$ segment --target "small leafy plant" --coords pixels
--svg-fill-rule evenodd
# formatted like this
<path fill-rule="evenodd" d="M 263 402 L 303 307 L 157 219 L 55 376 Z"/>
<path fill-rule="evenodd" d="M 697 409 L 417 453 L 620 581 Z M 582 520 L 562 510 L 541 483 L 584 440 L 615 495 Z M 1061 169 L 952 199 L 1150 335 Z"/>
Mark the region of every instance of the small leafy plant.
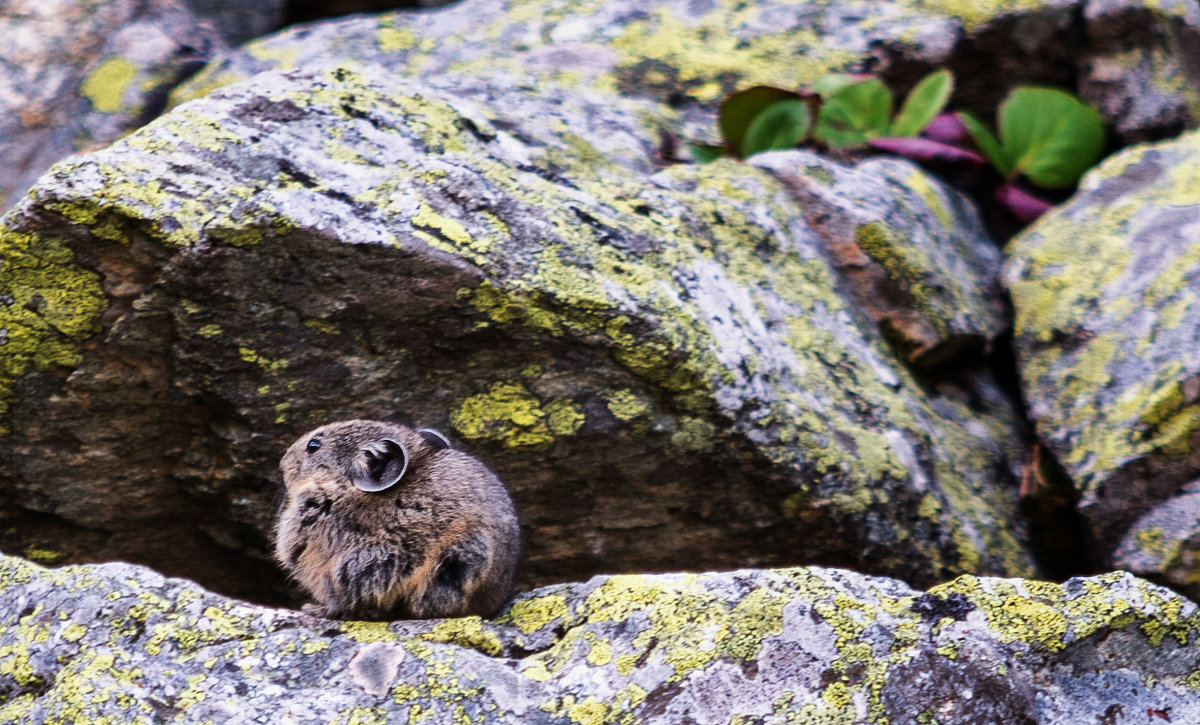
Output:
<path fill-rule="evenodd" d="M 905 100 L 898 113 L 893 117 L 894 98 L 879 78 L 856 79 L 852 76 L 832 76 L 816 84 L 822 100 L 814 135 L 817 140 L 832 147 L 839 148 L 867 145 L 873 140 L 881 138 L 915 138 L 944 108 L 953 90 L 953 77 L 949 71 L 941 70 L 930 74 L 921 80 Z"/>
<path fill-rule="evenodd" d="M 1062 190 L 1074 187 L 1083 173 L 1098 161 L 1105 147 L 1105 130 L 1099 113 L 1065 92 L 1051 88 L 1021 87 L 1011 92 L 999 107 L 997 117 L 998 138 L 968 112 L 956 114 L 979 149 L 1004 180 L 997 190 L 997 198 L 1023 221 L 1032 221 L 1050 204 L 1014 185 L 1022 176 L 1035 186 L 1050 190 Z"/>
<path fill-rule="evenodd" d="M 1050 202 L 1026 190 L 1021 181 L 1052 191 L 1071 189 L 1085 171 L 1097 162 L 1105 146 L 1104 126 L 1098 113 L 1062 90 L 1025 86 L 1012 91 L 998 109 L 997 138 L 983 123 L 966 112 L 943 113 L 955 86 L 952 74 L 940 69 L 924 77 L 905 99 L 898 112 L 893 114 L 895 98 L 879 78 L 831 74 L 801 92 L 760 85 L 732 95 L 722 105 L 717 118 L 724 144 L 713 146 L 691 146 L 693 159 L 704 163 L 727 155 L 743 159 L 763 151 L 813 145 L 836 149 L 872 148 L 905 156 L 922 163 L 937 162 L 979 167 L 988 162 L 1002 178 L 992 197 L 1023 223 L 1030 222 L 1050 207 Z"/>

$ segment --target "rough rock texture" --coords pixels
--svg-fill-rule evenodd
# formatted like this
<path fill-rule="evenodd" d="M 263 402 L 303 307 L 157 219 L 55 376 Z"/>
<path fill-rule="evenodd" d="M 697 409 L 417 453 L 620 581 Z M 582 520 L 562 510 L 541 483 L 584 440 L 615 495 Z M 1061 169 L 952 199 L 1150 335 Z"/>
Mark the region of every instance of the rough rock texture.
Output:
<path fill-rule="evenodd" d="M 921 592 L 894 581 L 823 568 L 607 577 L 541 589 L 521 596 L 492 622 L 476 618 L 386 623 L 330 622 L 294 612 L 247 606 L 139 567 L 119 564 L 46 570 L 15 558 L 0 559 L 0 720 L 41 722 L 324 722 L 701 723 L 828 723 L 1057 724 L 1153 722 L 1147 711 L 1162 711 L 1176 723 L 1200 721 L 1200 617 L 1194 604 L 1171 592 L 1123 573 L 1051 583 L 967 577 Z"/>
<path fill-rule="evenodd" d="M 1090 48 L 1077 59 L 1080 96 L 1100 111 L 1117 135 L 1126 143 L 1174 134 L 1200 123 L 1200 4 L 1189 0 L 1168 0 L 1153 3 L 1142 0 L 1090 0 L 1083 5 L 1084 25 Z"/>
<path fill-rule="evenodd" d="M 191 98 L 265 70 L 304 67 L 310 63 L 348 60 L 381 65 L 404 75 L 432 78 L 458 72 L 474 75 L 521 74 L 653 98 L 692 110 L 695 102 L 710 109 L 726 94 L 758 83 L 796 87 L 830 71 L 880 72 L 902 91 L 933 67 L 948 66 L 958 75 L 956 102 L 986 115 L 1015 83 L 1080 84 L 1083 92 L 1125 140 L 1158 137 L 1200 121 L 1200 25 L 1193 0 L 1147 3 L 1136 0 L 996 0 L 990 3 L 955 0 L 861 0 L 857 2 L 737 3 L 727 0 L 553 0 L 467 0 L 437 13 L 400 12 L 299 26 L 233 51 L 179 91 L 178 98 Z M 703 123 L 688 132 L 703 132 Z"/>
<path fill-rule="evenodd" d="M 749 163 L 776 173 L 824 244 L 828 257 L 848 283 L 856 307 L 877 323 L 904 357 L 924 363 L 944 362 L 965 347 L 986 348 L 1009 324 L 999 290 L 1000 251 L 984 231 L 971 200 L 939 183 L 930 183 L 930 176 L 904 160 L 892 158 L 871 159 L 853 166 L 834 163 L 821 154 L 809 152 L 758 154 Z"/>
<path fill-rule="evenodd" d="M 54 162 L 74 152 L 101 146 L 162 112 L 168 93 L 182 78 L 204 64 L 211 55 L 227 48 L 217 35 L 178 3 L 170 0 L 96 2 L 91 0 L 8 0 L 0 12 L 0 210 L 8 207 Z"/>
<path fill-rule="evenodd" d="M 514 491 L 528 534 L 527 582 L 606 572 L 832 561 L 927 582 L 958 572 L 1028 573 L 1029 561 L 1013 516 L 1013 485 L 1022 454 L 1020 429 L 1003 396 L 985 379 L 925 390 L 843 297 L 821 241 L 771 174 L 736 162 L 654 169 L 651 149 L 669 113 L 656 104 L 547 86 L 526 92 L 453 76 L 440 87 L 344 69 L 263 75 L 182 107 L 106 150 L 60 163 L 4 222 L 3 323 L 12 353 L 2 382 L 9 475 L 0 485 L 16 537 L 39 529 L 19 522 L 40 515 L 79 534 L 59 537 L 65 556 L 133 557 L 223 588 L 257 580 L 225 564 L 231 555 L 259 554 L 271 513 L 273 469 L 284 446 L 303 430 L 332 418 L 404 415 L 449 432 L 492 461 Z M 945 231 L 935 213 L 884 222 L 932 226 L 925 239 Z M 10 537 L 6 547 L 50 549 L 49 542 Z M 910 166 L 895 166 L 934 188 L 939 183 Z"/>
<path fill-rule="evenodd" d="M 1148 559 L 1133 557 L 1128 547 L 1139 542 L 1160 548 L 1158 558 L 1174 583 L 1194 587 L 1199 575 L 1190 533 L 1176 528 L 1153 535 L 1148 518 L 1126 539 L 1126 529 L 1135 519 L 1173 497 L 1200 472 L 1200 361 L 1195 351 L 1200 329 L 1200 135 L 1194 132 L 1172 142 L 1134 147 L 1106 160 L 1084 180 L 1076 196 L 1011 243 L 1006 278 L 1016 312 L 1015 337 L 1025 394 L 1041 440 L 1056 454 L 1081 495 L 1080 507 L 1104 551 L 1110 554 L 1125 537 L 1121 561 L 1146 574 L 1164 572 L 1158 565 L 1141 568 Z M 1189 551 L 1163 558 L 1162 553 L 1182 546 Z"/>
<path fill-rule="evenodd" d="M 228 44 L 234 45 L 279 29 L 283 23 L 285 7 L 291 4 L 285 0 L 259 0 L 239 3 L 226 0 L 182 0 L 193 13 L 207 20 L 214 25 Z"/>

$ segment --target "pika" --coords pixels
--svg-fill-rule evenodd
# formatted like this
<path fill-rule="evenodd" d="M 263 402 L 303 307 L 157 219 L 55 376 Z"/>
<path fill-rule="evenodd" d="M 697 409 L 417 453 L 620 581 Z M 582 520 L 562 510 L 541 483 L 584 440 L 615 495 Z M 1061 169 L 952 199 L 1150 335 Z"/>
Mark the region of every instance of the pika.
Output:
<path fill-rule="evenodd" d="M 289 448 L 279 463 L 286 490 L 274 531 L 276 560 L 317 603 L 305 605 L 305 611 L 330 618 L 383 620 L 494 614 L 509 598 L 521 547 L 518 519 L 505 486 L 483 463 L 452 446 L 447 438 L 436 431 L 368 420 L 351 420 L 329 424 L 305 434 Z"/>

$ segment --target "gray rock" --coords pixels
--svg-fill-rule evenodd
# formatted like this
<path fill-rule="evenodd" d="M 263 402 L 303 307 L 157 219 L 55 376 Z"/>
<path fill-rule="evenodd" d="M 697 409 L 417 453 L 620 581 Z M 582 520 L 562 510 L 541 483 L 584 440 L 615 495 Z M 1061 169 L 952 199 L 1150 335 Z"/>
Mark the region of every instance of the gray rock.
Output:
<path fill-rule="evenodd" d="M 823 242 L 827 257 L 846 281 L 856 307 L 880 326 L 903 358 L 927 364 L 952 359 L 964 346 L 985 350 L 1008 325 L 999 288 L 1000 252 L 983 228 L 972 202 L 912 163 L 896 158 L 871 159 L 851 167 L 839 164 L 818 153 L 797 151 L 755 155 L 748 163 L 771 171 L 781 180 Z"/>
<path fill-rule="evenodd" d="M 133 565 L 115 564 L 46 570 L 14 558 L 0 557 L 0 718 L 6 721 L 301 722 L 393 721 L 551 723 L 899 722 L 1060 724 L 1137 721 L 1156 709 L 1178 723 L 1200 719 L 1196 683 L 1200 676 L 1200 617 L 1193 602 L 1124 573 L 1052 583 L 965 577 L 921 593 L 896 581 L 823 568 L 597 577 L 585 583 L 548 587 L 522 595 L 493 621 L 476 618 L 392 622 L 330 622 L 295 612 L 249 606 Z"/>
<path fill-rule="evenodd" d="M 184 77 L 226 47 L 219 36 L 177 2 L 167 0 L 85 3 L 74 0 L 9 0 L 0 14 L 0 210 L 9 207 L 52 163 L 72 153 L 102 146 L 158 114 L 166 104 L 168 92 Z"/>
<path fill-rule="evenodd" d="M 957 75 L 956 103 L 989 117 L 1006 92 L 1019 82 L 1078 87 L 1084 98 L 1098 108 L 1123 140 L 1157 137 L 1195 123 L 1200 102 L 1200 41 L 1195 2 L 1180 0 L 1150 5 L 1134 0 L 1083 3 L 1077 0 L 1040 0 L 1025 3 L 871 2 L 756 3 L 732 8 L 718 3 L 677 0 L 540 3 L 536 6 L 490 0 L 470 0 L 436 12 L 403 11 L 298 26 L 250 44 L 221 58 L 178 92 L 177 99 L 197 98 L 224 84 L 244 80 L 262 71 L 352 60 L 387 67 L 400 74 L 428 79 L 461 72 L 475 77 L 503 73 L 576 84 L 671 102 L 689 117 L 701 106 L 710 110 L 727 94 L 758 83 L 797 88 L 824 74 L 849 70 L 880 73 L 905 91 L 930 67 L 950 67 Z M 683 135 L 691 138 L 712 128 L 711 119 L 702 113 Z"/>
<path fill-rule="evenodd" d="M 1156 506 L 1137 519 L 1129 528 L 1113 554 L 1114 565 L 1167 583 L 1193 597 L 1200 593 L 1200 588 L 1195 580 L 1200 564 L 1197 560 L 1200 549 L 1200 482 L 1193 481 L 1179 489 L 1176 495 Z"/>
<path fill-rule="evenodd" d="M 1200 257 L 1200 200 L 1195 171 L 1200 160 L 1200 135 L 1194 132 L 1174 141 L 1130 148 L 1110 158 L 1085 177 L 1076 196 L 1010 243 L 1006 278 L 1015 307 L 1015 340 L 1026 398 L 1040 436 L 1060 460 L 1081 496 L 1080 507 L 1105 554 L 1112 555 L 1133 521 L 1175 495 L 1200 472 L 1200 359 L 1195 350 L 1200 333 L 1200 301 L 1197 297 Z"/>
<path fill-rule="evenodd" d="M 1124 143 L 1178 133 L 1200 123 L 1200 5 L 1189 0 L 1171 0 L 1151 4 L 1136 0 L 1095 0 L 1085 4 L 1083 10 L 1084 26 L 1089 42 L 1088 48 L 1078 58 L 1080 95 L 1084 100 L 1099 110 Z"/>
<path fill-rule="evenodd" d="M 399 80 L 384 69 L 267 73 L 186 105 L 103 151 L 60 163 L 2 223 L 12 248 L 0 273 L 0 289 L 14 299 L 0 314 L 14 353 L 0 399 L 8 407 L 3 509 L 17 533 L 45 530 L 22 522 L 34 512 L 69 531 L 42 542 L 14 534 L 5 546 L 143 561 L 232 592 L 257 580 L 242 568 L 262 559 L 278 456 L 296 434 L 329 419 L 407 414 L 482 453 L 512 486 L 529 537 L 526 581 L 543 582 L 601 572 L 836 561 L 927 582 L 962 572 L 1027 573 L 1030 569 L 1011 486 L 1022 457 L 1019 422 L 993 383 L 923 388 L 845 297 L 821 239 L 805 222 L 784 187 L 765 171 L 735 162 L 656 169 L 652 153 L 667 112 L 655 103 L 545 85 L 529 91 L 455 76 L 438 85 Z M 912 218 L 915 239 L 945 232 L 936 214 Z"/>
<path fill-rule="evenodd" d="M 283 22 L 286 2 L 282 0 L 261 0 L 251 3 L 237 3 L 226 0 L 185 0 L 185 3 L 194 14 L 207 20 L 214 24 L 227 44 L 234 45 L 279 29 Z"/>

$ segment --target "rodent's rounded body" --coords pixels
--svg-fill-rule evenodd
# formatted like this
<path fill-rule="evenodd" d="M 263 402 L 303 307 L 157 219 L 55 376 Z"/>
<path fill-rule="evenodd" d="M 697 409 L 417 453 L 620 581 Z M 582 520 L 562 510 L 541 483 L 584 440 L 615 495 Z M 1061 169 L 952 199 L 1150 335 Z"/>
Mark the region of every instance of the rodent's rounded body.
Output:
<path fill-rule="evenodd" d="M 384 422 L 352 420 L 319 427 L 294 442 L 279 463 L 286 490 L 275 528 L 275 557 L 317 603 L 308 609 L 331 618 L 385 619 L 493 615 L 509 598 L 520 549 L 519 523 L 508 492 L 498 478 L 478 460 L 454 448 L 438 433 Z"/>

